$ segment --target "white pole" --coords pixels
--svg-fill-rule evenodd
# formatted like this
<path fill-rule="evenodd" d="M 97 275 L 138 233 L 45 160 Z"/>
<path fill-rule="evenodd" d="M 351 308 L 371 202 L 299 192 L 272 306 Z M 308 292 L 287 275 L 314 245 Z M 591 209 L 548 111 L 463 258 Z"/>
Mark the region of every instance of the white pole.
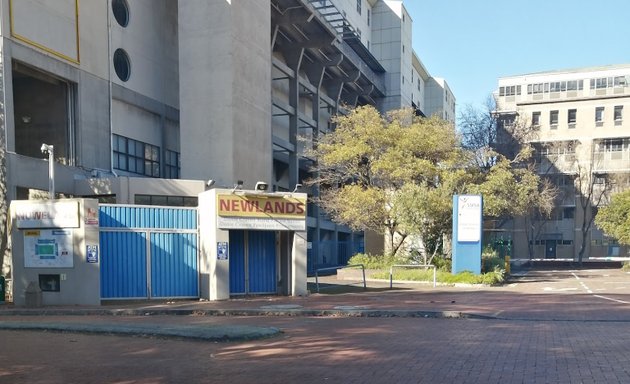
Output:
<path fill-rule="evenodd" d="M 55 198 L 55 184 L 54 163 L 54 148 L 52 144 L 51 146 L 50 144 L 48 154 L 49 152 L 49 190 L 50 200 L 54 200 Z"/>
<path fill-rule="evenodd" d="M 41 147 L 42 153 L 48 153 L 49 161 L 49 196 L 50 200 L 55 200 L 54 169 L 54 146 L 43 143 Z"/>

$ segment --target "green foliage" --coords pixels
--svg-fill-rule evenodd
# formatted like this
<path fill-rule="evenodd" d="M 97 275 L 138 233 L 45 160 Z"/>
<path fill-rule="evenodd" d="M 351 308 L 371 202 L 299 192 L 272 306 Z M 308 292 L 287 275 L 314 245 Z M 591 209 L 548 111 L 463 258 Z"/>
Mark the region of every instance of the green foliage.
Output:
<path fill-rule="evenodd" d="M 465 159 L 454 126 L 450 123 L 437 117 L 425 118 L 415 116 L 412 109 L 395 110 L 383 116 L 372 106 L 364 106 L 351 110 L 347 115 L 335 117 L 336 129 L 321 136 L 309 155 L 317 160 L 314 170 L 318 177 L 310 182 L 321 186 L 318 204 L 337 222 L 347 225 L 354 230 L 366 230 L 389 234 L 391 251 L 395 254 L 408 234 L 426 236 L 430 233 L 436 238 L 445 231 L 450 232 L 451 197 L 455 186 L 462 183 L 444 181 L 466 176 L 466 172 L 462 170 Z"/>
<path fill-rule="evenodd" d="M 626 272 L 630 272 L 630 262 L 626 261 L 625 260 L 622 264 L 622 271 Z"/>
<path fill-rule="evenodd" d="M 466 271 L 455 274 L 441 270 L 437 270 L 436 277 L 437 282 L 445 284 L 478 284 L 495 285 L 502 284 L 505 280 L 505 272 L 501 269 L 496 269 L 490 272 L 478 275 L 473 274 L 472 272 Z M 393 275 L 393 280 L 408 281 L 420 281 L 433 282 L 433 271 L 429 269 L 400 269 L 395 269 Z M 389 279 L 389 270 L 385 271 L 380 271 L 371 275 L 371 277 L 379 279 Z"/>
<path fill-rule="evenodd" d="M 348 264 L 349 265 L 363 264 L 366 269 L 388 269 L 391 265 L 395 264 L 399 264 L 406 263 L 405 259 L 390 254 L 388 255 L 378 255 L 364 254 L 360 253 L 356 254 L 349 259 Z"/>
<path fill-rule="evenodd" d="M 452 271 L 452 259 L 444 257 L 435 257 L 433 260 L 433 265 L 435 265 L 438 270 L 440 270 L 448 272 Z"/>
<path fill-rule="evenodd" d="M 461 145 L 458 135 L 453 124 L 437 117 L 426 118 L 415 116 L 412 109 L 400 109 L 382 116 L 373 106 L 363 106 L 349 111 L 347 115 L 334 117 L 337 128 L 321 136 L 307 155 L 317 160 L 312 171 L 318 176 L 308 183 L 320 185 L 320 195 L 316 202 L 337 222 L 348 226 L 354 230 L 371 231 L 388 234 L 388 251 L 396 255 L 407 236 L 419 237 L 429 254 L 441 249 L 443 236 L 450 236 L 452 229 L 452 198 L 453 194 L 474 193 L 484 195 L 484 216 L 489 217 L 509 217 L 521 215 L 549 200 L 549 196 L 542 194 L 541 179 L 530 169 L 524 166 L 521 157 L 518 163 L 490 150 L 485 156 L 488 161 L 481 167 L 475 160 L 475 153 Z"/>
<path fill-rule="evenodd" d="M 490 272 L 496 270 L 497 268 L 501 269 L 505 269 L 505 260 L 493 254 L 489 255 L 482 256 L 482 273 Z"/>
<path fill-rule="evenodd" d="M 630 190 L 629 190 L 612 195 L 609 205 L 599 209 L 595 221 L 596 225 L 607 235 L 617 239 L 619 243 L 629 245 L 630 243 Z"/>

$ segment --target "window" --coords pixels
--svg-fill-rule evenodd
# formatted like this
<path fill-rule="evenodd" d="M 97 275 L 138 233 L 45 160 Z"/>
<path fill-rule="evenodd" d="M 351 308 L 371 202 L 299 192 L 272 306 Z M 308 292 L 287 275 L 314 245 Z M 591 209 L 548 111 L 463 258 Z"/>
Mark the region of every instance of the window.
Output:
<path fill-rule="evenodd" d="M 361 15 L 362 9 L 362 0 L 357 0 L 357 4 L 356 6 L 357 12 L 360 16 Z"/>
<path fill-rule="evenodd" d="M 625 76 L 618 76 L 614 78 L 614 87 L 626 87 L 627 85 L 627 80 Z"/>
<path fill-rule="evenodd" d="M 563 218 L 566 219 L 574 219 L 575 207 L 565 207 L 563 210 Z"/>
<path fill-rule="evenodd" d="M 112 0 L 112 10 L 114 17 L 120 26 L 125 27 L 129 24 L 129 9 L 128 4 L 126 0 Z"/>
<path fill-rule="evenodd" d="M 114 134 L 113 137 L 113 156 L 114 168 L 120 170 L 142 175 L 153 177 L 160 177 L 159 147 Z"/>
<path fill-rule="evenodd" d="M 596 107 L 595 112 L 595 122 L 603 122 L 604 112 L 604 107 Z"/>
<path fill-rule="evenodd" d="M 499 92 L 499 96 L 513 96 L 521 93 L 521 87 L 520 85 L 518 86 L 510 86 L 500 87 Z"/>
<path fill-rule="evenodd" d="M 533 112 L 532 115 L 532 126 L 540 126 L 540 122 L 541 112 Z"/>
<path fill-rule="evenodd" d="M 120 80 L 124 82 L 128 81 L 130 77 L 130 60 L 128 54 L 124 50 L 119 48 L 114 52 L 113 61 L 115 73 L 116 73 Z"/>
<path fill-rule="evenodd" d="M 590 84 L 591 89 L 604 89 L 608 87 L 608 86 L 612 86 L 613 82 L 613 78 L 599 78 L 595 79 L 591 79 Z"/>
<path fill-rule="evenodd" d="M 177 152 L 169 150 L 165 150 L 164 171 L 164 178 L 176 179 L 180 177 L 180 154 Z"/>
<path fill-rule="evenodd" d="M 371 20 L 371 13 L 370 9 L 367 9 L 367 25 L 370 26 Z"/>
<path fill-rule="evenodd" d="M 197 197 L 162 195 L 152 195 L 136 194 L 134 197 L 134 204 L 143 205 L 151 205 L 172 206 L 195 207 L 198 205 L 198 199 Z"/>
<path fill-rule="evenodd" d="M 553 126 L 557 126 L 558 122 L 559 112 L 558 110 L 553 110 L 551 111 L 550 112 L 550 124 L 553 128 Z"/>
<path fill-rule="evenodd" d="M 576 122 L 577 110 L 575 109 L 569 109 L 568 112 L 568 123 L 571 124 L 575 124 Z"/>
<path fill-rule="evenodd" d="M 623 118 L 622 114 L 623 110 L 623 106 L 615 106 L 614 109 L 614 120 L 617 121 L 621 121 Z"/>
<path fill-rule="evenodd" d="M 618 152 L 623 150 L 624 146 L 624 140 L 625 142 L 626 148 L 628 144 L 626 139 L 605 139 L 598 142 L 596 148 L 596 152 Z"/>

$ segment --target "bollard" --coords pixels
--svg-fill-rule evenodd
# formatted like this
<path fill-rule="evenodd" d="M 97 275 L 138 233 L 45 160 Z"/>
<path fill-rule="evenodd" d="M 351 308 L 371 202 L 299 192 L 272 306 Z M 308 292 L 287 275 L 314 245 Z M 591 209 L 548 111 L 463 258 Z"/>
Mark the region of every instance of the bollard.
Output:
<path fill-rule="evenodd" d="M 510 273 L 510 256 L 506 255 L 505 258 L 505 270 L 507 275 L 511 274 Z"/>
<path fill-rule="evenodd" d="M 1 276 L 0 277 L 0 304 L 5 302 L 6 292 L 6 282 L 5 277 Z"/>
<path fill-rule="evenodd" d="M 39 286 L 36 282 L 30 281 L 25 291 L 25 303 L 26 307 L 42 307 L 42 292 Z"/>

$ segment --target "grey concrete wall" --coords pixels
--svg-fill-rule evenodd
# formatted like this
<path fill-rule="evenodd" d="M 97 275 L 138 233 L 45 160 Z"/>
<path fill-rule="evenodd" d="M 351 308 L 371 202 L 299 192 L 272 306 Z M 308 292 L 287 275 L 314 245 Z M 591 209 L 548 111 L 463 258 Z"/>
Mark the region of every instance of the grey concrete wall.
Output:
<path fill-rule="evenodd" d="M 220 185 L 231 186 L 238 179 L 246 181 L 246 187 L 252 187 L 258 179 L 271 183 L 272 163 L 271 124 L 271 97 L 270 8 L 268 2 L 209 2 L 202 0 L 179 1 L 179 18 L 187 21 L 179 26 L 181 138 L 182 162 L 182 177 L 194 179 L 216 179 Z"/>
<path fill-rule="evenodd" d="M 120 47 L 128 53 L 131 63 L 131 76 L 127 82 L 122 82 L 113 71 L 111 76 L 114 83 L 125 87 L 163 103 L 175 107 L 179 105 L 178 78 L 179 71 L 178 54 L 178 2 L 170 0 L 134 0 L 129 2 L 129 23 L 127 27 L 120 26 L 112 16 L 110 21 L 111 27 L 111 54 Z"/>

